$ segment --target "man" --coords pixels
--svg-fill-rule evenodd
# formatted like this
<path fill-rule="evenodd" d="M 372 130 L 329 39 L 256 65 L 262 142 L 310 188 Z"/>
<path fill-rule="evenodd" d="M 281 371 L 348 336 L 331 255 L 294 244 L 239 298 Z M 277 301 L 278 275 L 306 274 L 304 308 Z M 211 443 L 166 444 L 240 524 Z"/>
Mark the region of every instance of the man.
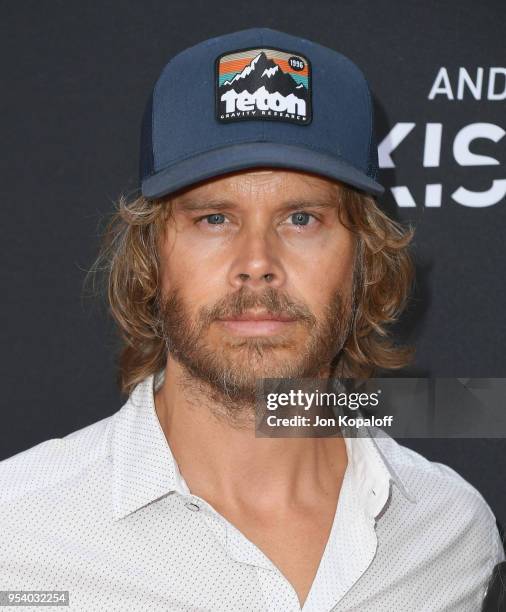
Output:
<path fill-rule="evenodd" d="M 368 84 L 357 67 L 341 55 L 309 41 L 268 29 L 250 29 L 206 41 L 179 54 L 167 65 L 154 88 L 143 123 L 141 177 L 142 195 L 133 201 L 121 200 L 99 265 L 107 267 L 110 306 L 124 341 L 120 362 L 120 385 L 130 398 L 116 414 L 60 439 L 48 440 L 0 464 L 2 487 L 0 511 L 1 589 L 68 590 L 71 608 L 86 610 L 291 611 L 479 611 L 492 570 L 505 556 L 492 512 L 478 492 L 450 468 L 430 462 L 387 436 L 329 437 L 260 437 L 255 435 L 255 392 L 258 378 L 368 377 L 378 369 L 400 368 L 408 363 L 410 351 L 394 345 L 385 330 L 407 303 L 413 270 L 407 249 L 412 233 L 386 217 L 374 200 L 384 190 L 376 180 L 377 157 Z"/>

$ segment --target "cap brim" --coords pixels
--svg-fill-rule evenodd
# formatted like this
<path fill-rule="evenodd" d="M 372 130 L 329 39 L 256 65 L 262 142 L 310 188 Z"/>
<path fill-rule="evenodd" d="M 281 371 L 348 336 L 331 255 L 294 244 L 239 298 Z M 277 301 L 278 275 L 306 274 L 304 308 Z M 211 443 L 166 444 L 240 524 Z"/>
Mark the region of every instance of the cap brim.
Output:
<path fill-rule="evenodd" d="M 160 197 L 201 181 L 233 172 L 258 167 L 269 167 L 293 169 L 309 172 L 342 182 L 376 196 L 383 195 L 385 188 L 360 170 L 345 161 L 323 153 L 300 146 L 266 142 L 240 143 L 208 151 L 185 159 L 169 166 L 144 179 L 142 183 L 142 195 L 150 199 Z"/>

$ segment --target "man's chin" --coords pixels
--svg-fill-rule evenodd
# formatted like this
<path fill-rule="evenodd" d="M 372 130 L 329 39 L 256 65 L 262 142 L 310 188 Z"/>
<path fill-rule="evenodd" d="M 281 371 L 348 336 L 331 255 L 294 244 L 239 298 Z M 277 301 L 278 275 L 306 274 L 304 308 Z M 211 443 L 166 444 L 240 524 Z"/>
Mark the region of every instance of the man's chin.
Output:
<path fill-rule="evenodd" d="M 213 351 L 213 357 L 199 363 L 186 361 L 187 366 L 194 376 L 211 384 L 216 390 L 237 400 L 248 401 L 253 401 L 263 379 L 272 378 L 296 378 L 303 375 L 307 364 L 301 362 L 301 353 L 292 346 L 288 347 L 272 346 L 266 347 L 256 338 L 254 342 L 246 342 L 240 346 L 230 347 L 223 345 L 219 350 Z"/>
<path fill-rule="evenodd" d="M 277 336 L 263 336 L 261 337 L 222 338 L 219 347 L 216 348 L 215 353 L 223 370 L 234 374 L 235 380 L 251 380 L 250 385 L 254 388 L 256 379 L 271 378 L 296 378 L 302 376 L 308 376 L 308 369 L 313 370 L 317 365 L 318 360 L 306 344 L 290 339 Z M 313 354 L 314 360 L 309 356 Z"/>
<path fill-rule="evenodd" d="M 262 380 L 267 379 L 290 379 L 319 377 L 319 372 L 322 364 L 310 347 L 289 343 L 274 342 L 272 338 L 242 338 L 240 345 L 230 346 L 223 338 L 221 343 L 204 346 L 194 343 L 192 353 L 186 353 L 183 359 L 175 357 L 194 380 L 205 384 L 202 390 L 209 393 L 212 400 L 222 404 L 228 410 L 239 416 L 237 410 L 245 410 L 249 415 L 259 393 L 262 393 Z"/>

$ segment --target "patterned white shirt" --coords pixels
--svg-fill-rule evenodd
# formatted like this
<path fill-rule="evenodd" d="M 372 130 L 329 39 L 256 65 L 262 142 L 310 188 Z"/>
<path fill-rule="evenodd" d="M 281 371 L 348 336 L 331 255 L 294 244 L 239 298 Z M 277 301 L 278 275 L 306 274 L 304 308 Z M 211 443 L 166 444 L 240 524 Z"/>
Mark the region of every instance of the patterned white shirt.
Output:
<path fill-rule="evenodd" d="M 294 588 L 264 553 L 203 499 L 191 493 L 178 468 L 155 412 L 154 392 L 164 375 L 144 379 L 117 413 L 59 439 L 50 439 L 0 462 L 0 590 L 69 590 L 70 610 L 98 611 L 157 610 L 180 612 L 293 612 L 302 610 Z M 492 511 L 477 490 L 448 466 L 431 462 L 384 434 L 376 438 L 372 429 L 368 437 L 346 438 L 348 461 L 331 532 L 309 594 L 302 608 L 303 612 L 432 612 L 436 611 L 479 612 L 494 564 L 504 560 L 504 552 Z"/>

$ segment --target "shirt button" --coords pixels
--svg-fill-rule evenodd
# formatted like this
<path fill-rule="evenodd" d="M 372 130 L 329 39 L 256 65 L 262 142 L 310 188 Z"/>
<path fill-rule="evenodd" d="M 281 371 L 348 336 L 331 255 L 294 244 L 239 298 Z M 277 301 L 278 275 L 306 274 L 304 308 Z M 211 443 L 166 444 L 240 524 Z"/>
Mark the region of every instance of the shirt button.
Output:
<path fill-rule="evenodd" d="M 200 510 L 200 508 L 196 503 L 192 502 L 187 502 L 186 504 L 185 502 L 185 507 L 190 510 L 194 512 L 196 512 Z"/>

